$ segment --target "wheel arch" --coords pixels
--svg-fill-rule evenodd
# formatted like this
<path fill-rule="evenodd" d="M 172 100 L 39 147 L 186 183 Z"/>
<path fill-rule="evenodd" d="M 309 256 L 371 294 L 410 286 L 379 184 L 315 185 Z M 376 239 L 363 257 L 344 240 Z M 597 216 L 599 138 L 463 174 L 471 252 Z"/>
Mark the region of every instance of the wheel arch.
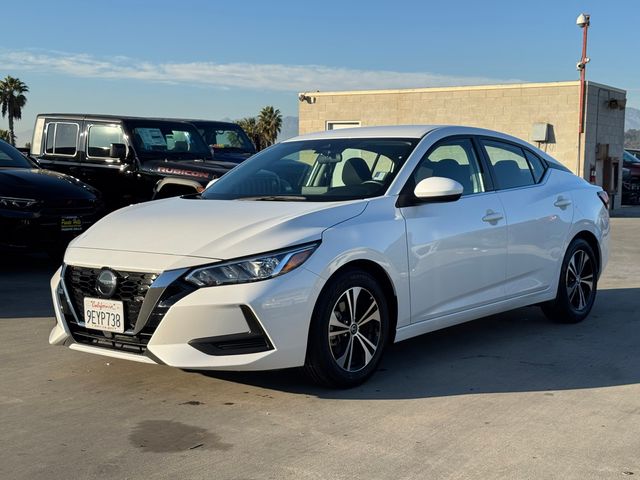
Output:
<path fill-rule="evenodd" d="M 336 270 L 331 275 L 326 281 L 321 291 L 316 300 L 316 304 L 314 307 L 314 314 L 317 307 L 318 302 L 325 290 L 330 285 L 332 280 L 337 276 L 348 270 L 358 270 L 363 271 L 373 276 L 380 284 L 385 294 L 388 303 L 390 318 L 388 344 L 394 343 L 396 333 L 398 317 L 398 300 L 395 286 L 392 281 L 390 276 L 383 266 L 373 260 L 363 259 L 354 259 L 342 265 Z"/>
<path fill-rule="evenodd" d="M 194 180 L 172 177 L 165 177 L 157 182 L 154 187 L 152 199 L 155 199 L 159 197 L 161 192 L 164 188 L 169 189 L 183 190 L 188 191 L 189 189 L 193 189 L 193 193 L 197 193 L 203 189 L 202 185 L 198 182 Z"/>
<path fill-rule="evenodd" d="M 582 230 L 575 234 L 569 243 L 569 245 L 577 239 L 582 239 L 586 241 L 590 246 L 596 255 L 596 259 L 598 271 L 598 277 L 602 271 L 602 255 L 601 248 L 599 242 L 597 238 L 591 231 L 587 230 Z"/>

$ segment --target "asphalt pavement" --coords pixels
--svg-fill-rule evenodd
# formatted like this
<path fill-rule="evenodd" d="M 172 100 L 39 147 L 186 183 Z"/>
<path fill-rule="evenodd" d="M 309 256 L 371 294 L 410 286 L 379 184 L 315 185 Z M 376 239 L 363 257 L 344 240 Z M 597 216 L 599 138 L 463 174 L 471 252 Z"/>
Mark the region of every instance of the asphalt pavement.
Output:
<path fill-rule="evenodd" d="M 395 479 L 595 479 L 640 477 L 640 216 L 626 209 L 623 217 L 613 219 L 612 258 L 602 279 L 594 311 L 586 321 L 577 325 L 550 324 L 534 306 L 461 325 L 394 345 L 387 353 L 377 374 L 362 387 L 340 391 L 317 388 L 297 370 L 259 373 L 196 373 L 111 359 L 47 345 L 47 340 L 53 321 L 47 283 L 56 266 L 45 257 L 5 255 L 0 262 L 0 479 L 127 478 L 135 479 Z"/>

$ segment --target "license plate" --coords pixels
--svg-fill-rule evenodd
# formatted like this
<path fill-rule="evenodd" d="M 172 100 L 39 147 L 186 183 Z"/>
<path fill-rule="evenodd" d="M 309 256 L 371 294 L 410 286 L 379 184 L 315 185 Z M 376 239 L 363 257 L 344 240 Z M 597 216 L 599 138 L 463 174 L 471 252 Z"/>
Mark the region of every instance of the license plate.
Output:
<path fill-rule="evenodd" d="M 82 231 L 82 222 L 80 218 L 76 216 L 61 217 L 61 231 L 65 232 Z"/>
<path fill-rule="evenodd" d="M 84 300 L 84 316 L 86 328 L 119 333 L 124 333 L 124 316 L 123 301 L 118 301 L 85 297 Z"/>

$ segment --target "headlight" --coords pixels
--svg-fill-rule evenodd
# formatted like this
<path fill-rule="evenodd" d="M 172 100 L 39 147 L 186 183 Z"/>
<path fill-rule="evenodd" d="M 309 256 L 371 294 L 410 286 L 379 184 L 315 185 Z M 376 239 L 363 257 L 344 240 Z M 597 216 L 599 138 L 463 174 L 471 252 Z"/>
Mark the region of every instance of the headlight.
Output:
<path fill-rule="evenodd" d="M 37 204 L 39 202 L 34 199 L 23 198 L 7 197 L 0 197 L 0 208 L 9 208 L 22 209 L 31 207 Z"/>
<path fill-rule="evenodd" d="M 185 277 L 187 281 L 199 287 L 205 287 L 253 282 L 272 278 L 287 273 L 301 265 L 307 260 L 319 244 L 319 242 L 245 259 L 216 264 L 194 270 Z"/>

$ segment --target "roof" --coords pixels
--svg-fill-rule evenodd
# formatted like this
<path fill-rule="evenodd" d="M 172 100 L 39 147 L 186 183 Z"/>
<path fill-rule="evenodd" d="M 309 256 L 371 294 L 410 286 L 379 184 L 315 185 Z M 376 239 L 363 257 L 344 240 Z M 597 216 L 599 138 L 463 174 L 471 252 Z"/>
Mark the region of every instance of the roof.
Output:
<path fill-rule="evenodd" d="M 286 140 L 282 143 L 293 141 L 333 138 L 373 138 L 378 137 L 401 138 L 420 138 L 440 126 L 436 125 L 391 125 L 387 126 L 360 127 L 332 130 L 324 131 L 303 135 Z"/>
<path fill-rule="evenodd" d="M 439 138 L 456 135 L 471 135 L 492 137 L 524 145 L 548 161 L 558 165 L 563 165 L 547 153 L 532 145 L 525 140 L 497 131 L 474 127 L 455 125 L 391 125 L 388 126 L 360 127 L 317 132 L 288 139 L 280 143 L 307 140 L 318 140 L 334 138 L 338 139 L 357 138 L 421 138 L 430 133 L 436 131 Z"/>
<path fill-rule="evenodd" d="M 42 113 L 37 117 L 67 118 L 69 119 L 82 120 L 86 119 L 93 120 L 122 121 L 120 120 L 141 121 L 152 121 L 175 122 L 185 122 L 189 123 L 194 122 L 203 122 L 230 125 L 237 125 L 235 123 L 213 120 L 195 119 L 159 117 L 147 117 L 123 115 L 103 114 L 63 113 Z"/>

